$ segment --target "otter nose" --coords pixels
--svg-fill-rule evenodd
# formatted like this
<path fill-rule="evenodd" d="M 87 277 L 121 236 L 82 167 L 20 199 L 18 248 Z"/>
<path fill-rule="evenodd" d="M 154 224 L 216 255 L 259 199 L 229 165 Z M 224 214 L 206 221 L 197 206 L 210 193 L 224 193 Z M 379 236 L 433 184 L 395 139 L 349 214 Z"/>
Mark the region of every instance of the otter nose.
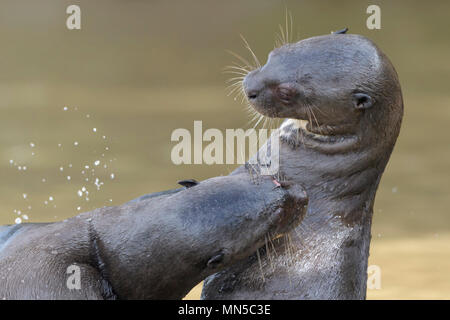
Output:
<path fill-rule="evenodd" d="M 254 75 L 256 70 L 247 75 L 244 79 L 243 83 L 243 87 L 247 97 L 250 100 L 256 99 L 260 93 L 262 89 L 262 87 L 255 78 Z"/>
<path fill-rule="evenodd" d="M 247 92 L 247 96 L 250 100 L 255 99 L 259 96 L 258 95 L 259 92 L 255 90 L 250 90 L 252 91 L 245 91 Z"/>

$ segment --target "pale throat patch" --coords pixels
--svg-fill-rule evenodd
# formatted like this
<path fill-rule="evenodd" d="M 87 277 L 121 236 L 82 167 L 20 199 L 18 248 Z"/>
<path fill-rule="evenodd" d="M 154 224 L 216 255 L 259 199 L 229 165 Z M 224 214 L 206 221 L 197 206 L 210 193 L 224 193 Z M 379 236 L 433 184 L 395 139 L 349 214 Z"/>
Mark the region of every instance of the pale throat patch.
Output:
<path fill-rule="evenodd" d="M 286 138 L 292 138 L 294 133 L 296 137 L 299 137 L 297 133 L 301 130 L 308 133 L 310 137 L 319 139 L 322 138 L 322 139 L 326 136 L 311 132 L 307 129 L 308 122 L 310 121 L 305 120 L 295 119 L 286 119 L 282 124 L 280 128 L 280 136 Z"/>
<path fill-rule="evenodd" d="M 306 120 L 292 119 L 286 119 L 282 124 L 280 128 L 280 135 L 284 136 L 292 134 L 292 131 L 296 131 L 300 129 L 307 130 L 306 127 L 308 123 L 308 121 Z"/>

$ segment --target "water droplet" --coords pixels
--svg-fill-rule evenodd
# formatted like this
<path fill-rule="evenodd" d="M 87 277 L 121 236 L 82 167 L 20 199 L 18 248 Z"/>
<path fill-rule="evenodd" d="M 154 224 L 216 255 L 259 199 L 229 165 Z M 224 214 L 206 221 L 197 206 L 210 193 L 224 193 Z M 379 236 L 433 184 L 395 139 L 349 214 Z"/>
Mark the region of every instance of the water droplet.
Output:
<path fill-rule="evenodd" d="M 22 223 L 22 219 L 18 217 L 18 218 L 15 219 L 15 223 L 18 224 Z"/>
<path fill-rule="evenodd" d="M 98 166 L 100 163 L 99 159 L 98 161 L 97 159 L 94 163 L 95 166 Z"/>
<path fill-rule="evenodd" d="M 23 195 L 24 200 L 25 199 L 27 199 L 27 194 L 25 192 Z"/>
<path fill-rule="evenodd" d="M 93 132 L 96 132 L 97 130 L 97 128 L 93 128 Z"/>
<path fill-rule="evenodd" d="M 110 178 L 113 179 L 114 179 L 115 176 L 114 173 L 111 173 Z"/>
<path fill-rule="evenodd" d="M 35 147 L 35 144 L 33 142 L 30 142 L 30 147 L 33 147 L 31 148 Z"/>
<path fill-rule="evenodd" d="M 76 141 L 74 143 L 75 146 L 78 146 L 79 143 Z"/>

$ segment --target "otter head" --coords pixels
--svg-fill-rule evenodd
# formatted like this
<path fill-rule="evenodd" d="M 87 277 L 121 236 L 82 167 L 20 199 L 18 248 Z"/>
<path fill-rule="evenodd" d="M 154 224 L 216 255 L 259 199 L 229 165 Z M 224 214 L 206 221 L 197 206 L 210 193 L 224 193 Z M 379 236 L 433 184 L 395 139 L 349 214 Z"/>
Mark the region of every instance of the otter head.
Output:
<path fill-rule="evenodd" d="M 398 134 L 403 108 L 401 92 L 396 72 L 386 56 L 368 39 L 358 35 L 332 34 L 310 38 L 293 44 L 287 44 L 275 49 L 270 53 L 266 64 L 260 68 L 252 71 L 244 79 L 243 86 L 248 100 L 255 110 L 264 115 L 270 117 L 295 119 L 288 124 L 295 125 L 301 132 L 305 143 L 331 153 L 380 142 L 393 144 Z"/>
<path fill-rule="evenodd" d="M 246 191 L 237 187 L 235 191 L 227 194 L 225 201 L 235 202 L 239 210 L 224 210 L 214 217 L 214 223 L 210 223 L 210 218 L 203 219 L 201 229 L 206 230 L 201 233 L 203 239 L 209 239 L 213 241 L 207 245 L 207 249 L 203 249 L 206 265 L 205 273 L 209 274 L 220 270 L 254 254 L 257 250 L 273 240 L 282 236 L 293 229 L 303 220 L 306 210 L 308 199 L 304 189 L 298 185 L 291 185 L 285 189 L 280 187 L 277 189 L 270 176 L 264 176 L 261 183 L 254 186 L 255 192 L 261 192 L 261 194 L 250 194 Z M 240 183 L 247 191 L 248 186 Z M 206 221 L 208 228 L 203 225 Z M 242 177 L 236 176 L 236 178 L 242 179 Z"/>

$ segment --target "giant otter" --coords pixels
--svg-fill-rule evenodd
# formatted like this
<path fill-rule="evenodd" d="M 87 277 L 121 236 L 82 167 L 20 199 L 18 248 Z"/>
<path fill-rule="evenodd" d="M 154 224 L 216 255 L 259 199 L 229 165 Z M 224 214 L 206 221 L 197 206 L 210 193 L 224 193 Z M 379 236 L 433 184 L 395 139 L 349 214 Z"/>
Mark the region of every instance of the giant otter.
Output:
<path fill-rule="evenodd" d="M 367 268 L 374 199 L 378 185 L 399 133 L 403 111 L 402 93 L 396 72 L 390 61 L 372 41 L 360 35 L 344 34 L 346 30 L 337 34 L 314 37 L 279 47 L 271 52 L 265 65 L 248 73 L 243 82 L 243 88 L 252 107 L 267 117 L 288 118 L 281 126 L 280 165 L 280 176 L 303 185 L 309 198 L 309 204 L 305 218 L 293 233 L 289 243 L 283 238 L 276 241 L 276 255 L 271 257 L 271 266 L 267 256 L 263 258 L 261 277 L 260 266 L 253 256 L 205 279 L 202 295 L 202 299 L 364 299 L 366 295 Z M 243 172 L 247 169 L 241 166 L 234 174 Z"/>
<path fill-rule="evenodd" d="M 207 276 L 249 256 L 268 241 L 272 241 L 298 224 L 306 211 L 307 197 L 300 185 L 291 184 L 288 188 L 281 187 L 268 176 L 252 179 L 248 172 L 238 175 L 212 178 L 198 184 L 190 180 L 181 183 L 188 188 L 160 193 L 116 207 L 106 207 L 82 214 L 61 222 L 17 225 L 0 227 L 0 299 L 182 299 L 190 289 Z M 68 266 L 78 266 L 81 283 L 79 288 L 66 286 L 69 279 Z"/>

